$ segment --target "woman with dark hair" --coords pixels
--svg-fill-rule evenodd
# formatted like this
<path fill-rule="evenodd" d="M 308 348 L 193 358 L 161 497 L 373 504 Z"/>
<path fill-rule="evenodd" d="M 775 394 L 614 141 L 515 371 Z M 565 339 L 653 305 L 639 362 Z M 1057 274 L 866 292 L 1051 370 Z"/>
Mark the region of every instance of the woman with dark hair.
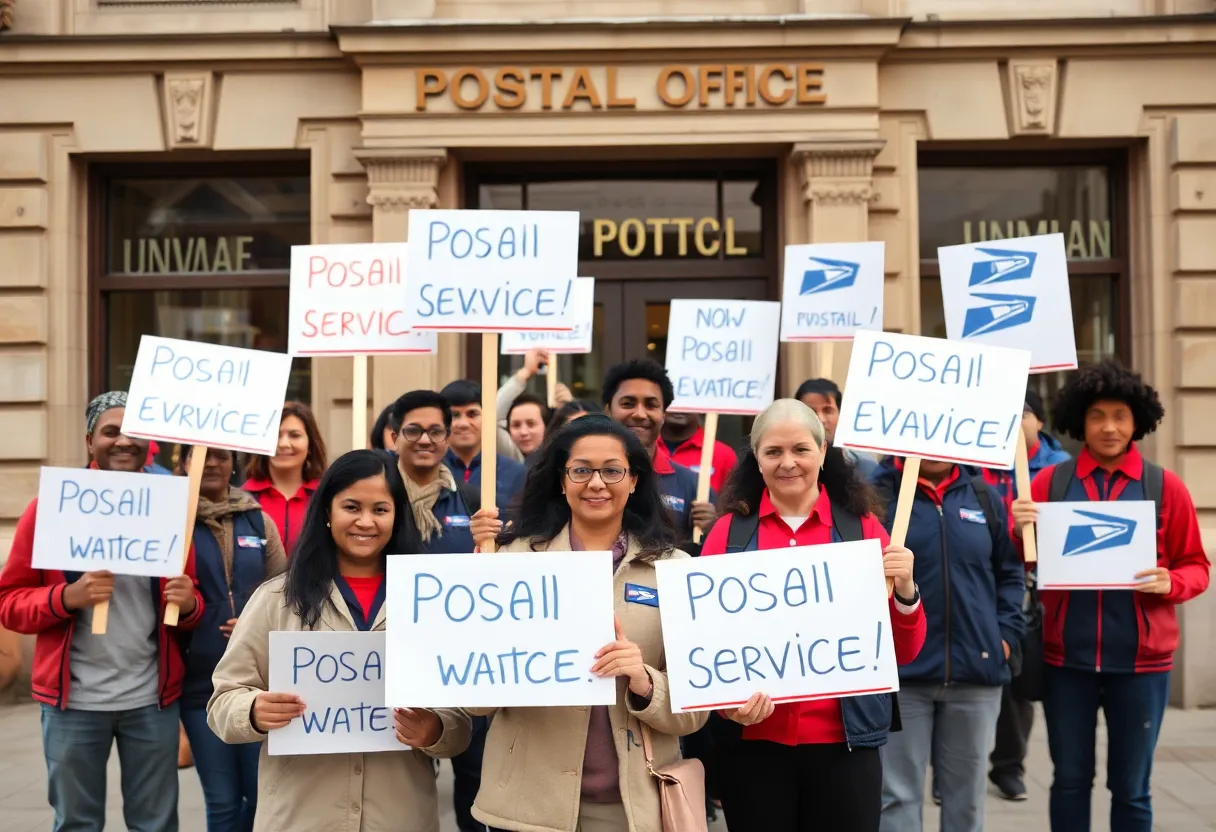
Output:
<path fill-rule="evenodd" d="M 393 404 L 389 404 L 381 412 L 370 431 L 369 442 L 369 447 L 374 450 L 394 452 L 396 441 L 396 434 L 398 426 L 393 419 Z"/>
<path fill-rule="evenodd" d="M 561 405 L 552 412 L 545 428 L 545 437 L 551 436 L 557 430 L 573 420 L 589 414 L 603 414 L 603 408 L 590 400 L 582 399 L 575 399 Z"/>
<path fill-rule="evenodd" d="M 745 705 L 715 714 L 715 775 L 727 822 L 734 829 L 788 832 L 817 828 L 877 832 L 881 815 L 883 775 L 879 749 L 886 741 L 892 718 L 892 696 L 884 694 L 775 705 L 769 696 L 758 690 Z M 925 639 L 925 616 L 913 578 L 913 553 L 893 545 L 875 513 L 880 510 L 876 495 L 837 449 L 826 444 L 823 425 L 810 408 L 793 399 L 775 401 L 755 419 L 749 448 L 732 473 L 721 496 L 725 513 L 711 529 L 701 556 L 876 538 L 883 544 L 885 575 L 895 583 L 889 610 L 897 662 L 902 665 L 914 660 Z"/>
<path fill-rule="evenodd" d="M 293 553 L 309 502 L 327 465 L 326 448 L 313 413 L 307 405 L 299 402 L 286 402 L 282 409 L 276 452 L 274 456 L 253 455 L 245 468 L 246 481 L 241 488 L 253 495 L 277 525 L 289 557 Z"/>
<path fill-rule="evenodd" d="M 388 554 L 416 552 L 420 549 L 400 476 L 388 453 L 357 449 L 342 456 L 323 474 L 286 576 L 265 583 L 252 597 L 214 674 L 215 692 L 208 706 L 208 725 L 222 741 L 233 743 L 260 742 L 271 732 L 302 716 L 305 705 L 298 696 L 268 690 L 268 640 L 271 631 L 384 631 L 384 565 Z M 433 832 L 439 825 L 433 758 L 449 757 L 464 750 L 469 740 L 469 717 L 461 710 L 396 709 L 395 726 L 398 739 L 411 748 L 396 752 L 267 757 L 264 749 L 260 758 L 258 829 L 290 829 L 294 832 L 325 832 L 339 828 L 361 832 L 391 828 L 408 832 Z"/>
<path fill-rule="evenodd" d="M 1181 478 L 1144 458 L 1137 443 L 1155 430 L 1165 414 L 1157 392 L 1136 373 L 1109 361 L 1074 372 L 1057 394 L 1051 418 L 1056 430 L 1085 444 L 1076 459 L 1045 466 L 1032 480 L 1030 496 L 1022 495 L 1014 502 L 1015 534 L 1038 519 L 1036 503 L 1048 501 L 1153 501 L 1156 506 L 1156 567 L 1139 573 L 1136 587 L 1110 590 L 1043 590 L 1043 708 L 1053 769 L 1049 808 L 1051 828 L 1057 832 L 1089 832 L 1098 710 L 1103 710 L 1108 743 L 1106 784 L 1111 793 L 1110 828 L 1124 832 L 1147 832 L 1154 826 L 1150 787 L 1154 752 L 1169 696 L 1170 671 L 1180 635 L 1175 607 L 1208 589 L 1210 570 L 1191 496 Z"/>
<path fill-rule="evenodd" d="M 205 449 L 206 456 L 200 486 L 196 521 L 192 539 L 199 585 L 204 601 L 203 619 L 189 637 L 185 677 L 182 688 L 181 721 L 187 736 L 204 794 L 208 832 L 249 832 L 253 827 L 257 798 L 258 748 L 242 744 L 226 744 L 208 728 L 206 706 L 213 692 L 212 675 L 225 650 L 232 631 L 248 600 L 262 583 L 285 572 L 288 562 L 275 524 L 252 496 L 230 485 L 234 462 L 233 451 L 214 447 Z M 182 446 L 179 453 L 178 474 L 184 473 L 197 446 Z"/>
<path fill-rule="evenodd" d="M 659 608 L 631 600 L 630 590 L 657 587 L 654 564 L 657 560 L 687 556 L 673 547 L 675 533 L 659 493 L 649 454 L 630 430 L 599 414 L 575 421 L 549 439 L 537 452 L 539 458 L 529 473 L 514 526 L 497 537 L 504 552 L 539 551 L 613 551 L 616 640 L 598 651 L 592 671 L 603 677 L 619 678 L 617 701 L 613 706 L 485 709 L 475 713 L 494 713 L 485 747 L 482 784 L 472 814 L 493 830 L 579 829 L 607 832 L 634 832 L 661 828 L 659 785 L 636 748 L 645 730 L 651 738 L 656 768 L 680 758 L 678 737 L 694 732 L 706 722 L 704 713 L 673 714 L 669 703 Z M 479 544 L 489 542 L 498 523 L 489 516 L 477 516 L 473 534 Z"/>

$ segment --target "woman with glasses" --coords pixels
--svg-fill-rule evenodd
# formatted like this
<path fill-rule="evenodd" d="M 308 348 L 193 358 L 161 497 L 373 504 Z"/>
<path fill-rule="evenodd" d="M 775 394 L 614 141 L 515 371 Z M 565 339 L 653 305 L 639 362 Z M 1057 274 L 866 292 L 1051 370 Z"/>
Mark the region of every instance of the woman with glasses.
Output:
<path fill-rule="evenodd" d="M 617 679 L 617 700 L 612 706 L 481 709 L 473 713 L 494 714 L 485 747 L 482 783 L 472 814 L 492 830 L 579 829 L 585 832 L 647 832 L 661 828 L 658 780 L 649 773 L 640 745 L 643 731 L 650 733 L 656 767 L 679 759 L 679 737 L 697 731 L 705 722 L 705 713 L 673 714 L 669 703 L 659 608 L 639 601 L 637 589 L 657 587 L 654 561 L 687 556 L 672 547 L 676 535 L 661 499 L 649 455 L 632 432 L 603 415 L 591 415 L 570 423 L 543 444 L 527 479 L 514 525 L 496 538 L 502 552 L 559 551 L 577 558 L 582 551 L 612 551 L 616 639 L 598 651 L 592 673 Z M 474 521 L 474 536 L 480 544 L 492 540 L 499 521 L 480 515 Z"/>
<path fill-rule="evenodd" d="M 252 829 L 257 800 L 258 746 L 240 744 L 228 745 L 215 736 L 207 725 L 206 705 L 213 692 L 212 675 L 227 646 L 234 627 L 248 600 L 263 582 L 286 571 L 288 561 L 276 525 L 252 495 L 229 485 L 234 465 L 233 453 L 227 449 L 183 447 L 179 455 L 178 474 L 184 474 L 194 451 L 207 453 L 200 485 L 193 541 L 199 585 L 204 601 L 204 616 L 191 634 L 181 704 L 181 721 L 187 734 L 204 795 L 208 832 L 248 832 Z"/>

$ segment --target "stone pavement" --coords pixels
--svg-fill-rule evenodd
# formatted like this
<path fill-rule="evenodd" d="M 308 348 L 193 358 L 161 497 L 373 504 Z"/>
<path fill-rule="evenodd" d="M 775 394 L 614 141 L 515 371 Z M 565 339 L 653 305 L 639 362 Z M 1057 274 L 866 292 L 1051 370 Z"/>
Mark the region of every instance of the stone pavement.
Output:
<path fill-rule="evenodd" d="M 1171 711 L 1167 714 L 1156 757 L 1153 790 L 1155 809 L 1154 829 L 1166 832 L 1196 832 L 1216 829 L 1216 711 Z M 52 816 L 46 804 L 45 766 L 41 750 L 38 708 L 32 705 L 0 706 L 0 832 L 49 832 Z M 1028 782 L 1030 800 L 1011 804 L 989 795 L 987 832 L 1035 832 L 1047 829 L 1047 791 L 1050 781 L 1050 766 L 1040 720 L 1032 740 Z M 205 832 L 201 793 L 194 770 L 180 772 L 181 792 L 181 832 Z M 1107 829 L 1108 796 L 1104 788 L 1104 738 L 1099 743 L 1099 768 L 1094 803 L 1093 830 Z M 107 830 L 122 830 L 116 754 L 110 761 L 110 793 Z M 456 832 L 451 809 L 451 770 L 445 765 L 440 783 L 442 832 Z M 938 818 L 931 802 L 927 802 L 925 830 L 938 830 Z M 712 832 L 728 832 L 721 820 L 711 827 Z"/>

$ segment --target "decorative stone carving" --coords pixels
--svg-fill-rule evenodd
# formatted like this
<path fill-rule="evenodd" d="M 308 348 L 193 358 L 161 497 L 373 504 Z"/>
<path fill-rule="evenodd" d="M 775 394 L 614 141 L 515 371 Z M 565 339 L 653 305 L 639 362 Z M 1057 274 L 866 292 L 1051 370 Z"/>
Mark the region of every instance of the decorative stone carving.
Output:
<path fill-rule="evenodd" d="M 426 209 L 434 207 L 439 203 L 437 189 L 440 172 L 446 162 L 446 153 L 443 149 L 425 148 L 373 148 L 355 150 L 355 155 L 367 170 L 369 189 L 368 201 L 374 208 L 390 212 L 406 212 L 414 208 Z"/>
<path fill-rule="evenodd" d="M 15 8 L 15 0 L 0 0 L 0 30 L 11 28 L 14 24 Z"/>
<path fill-rule="evenodd" d="M 821 204 L 848 204 L 867 205 L 875 200 L 872 175 L 875 158 L 885 145 L 885 140 L 846 140 L 796 144 L 791 157 L 798 168 L 806 201 Z"/>
<path fill-rule="evenodd" d="M 1011 119 L 1010 134 L 1015 135 L 1052 135 L 1055 131 L 1055 115 L 1057 95 L 1058 66 L 1055 60 L 1010 61 L 1008 70 L 1011 95 Z"/>
<path fill-rule="evenodd" d="M 212 92 L 214 87 L 212 73 L 195 73 L 191 74 L 166 74 L 164 78 L 164 115 L 166 122 L 166 134 L 168 146 L 172 149 L 209 147 L 211 142 L 211 114 L 213 110 Z"/>

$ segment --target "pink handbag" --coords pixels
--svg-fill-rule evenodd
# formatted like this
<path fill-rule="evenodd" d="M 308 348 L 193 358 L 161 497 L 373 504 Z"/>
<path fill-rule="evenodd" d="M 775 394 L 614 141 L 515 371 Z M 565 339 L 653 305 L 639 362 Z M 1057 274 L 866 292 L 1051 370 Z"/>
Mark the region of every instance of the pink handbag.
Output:
<path fill-rule="evenodd" d="M 651 737 L 651 728 L 640 722 L 643 746 L 648 772 L 659 781 L 662 828 L 663 832 L 708 832 L 705 792 L 705 772 L 702 763 L 696 759 L 682 759 L 661 768 L 654 767 Z"/>

